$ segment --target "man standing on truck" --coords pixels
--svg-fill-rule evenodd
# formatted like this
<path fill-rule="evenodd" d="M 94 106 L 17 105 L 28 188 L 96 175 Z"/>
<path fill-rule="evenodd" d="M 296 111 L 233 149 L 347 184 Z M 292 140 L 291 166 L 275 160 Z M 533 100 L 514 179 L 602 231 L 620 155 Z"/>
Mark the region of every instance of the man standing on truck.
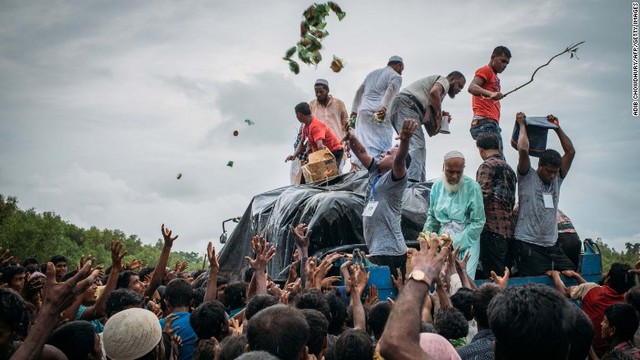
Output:
<path fill-rule="evenodd" d="M 500 80 L 497 75 L 504 71 L 509 63 L 511 58 L 511 52 L 506 46 L 498 46 L 493 50 L 489 64 L 480 68 L 476 71 L 473 79 L 467 91 L 473 95 L 472 100 L 473 117 L 470 130 L 471 136 L 475 140 L 480 133 L 487 132 L 496 134 L 500 141 L 500 151 L 501 155 L 503 151 L 501 132 L 499 124 L 500 116 L 500 100 L 505 96 L 501 93 Z"/>
<path fill-rule="evenodd" d="M 314 152 L 326 148 L 333 154 L 336 160 L 336 164 L 340 164 L 343 154 L 343 147 L 340 141 L 327 125 L 311 114 L 309 103 L 303 102 L 295 106 L 295 111 L 298 121 L 303 124 L 301 138 L 301 140 L 293 155 L 288 156 L 284 161 L 293 161 L 305 152 Z"/>
<path fill-rule="evenodd" d="M 333 96 L 329 93 L 329 84 L 327 80 L 323 79 L 317 79 L 314 86 L 314 90 L 316 98 L 309 103 L 312 115 L 326 124 L 339 139 L 343 139 L 346 134 L 346 129 L 348 126 L 348 119 L 349 117 L 345 105 L 343 101 Z M 340 173 L 346 159 L 343 156 L 342 162 L 337 164 Z"/>
<path fill-rule="evenodd" d="M 410 139 L 418 127 L 418 123 L 412 119 L 405 119 L 398 135 L 400 142 L 399 147 L 393 147 L 376 159 L 369 154 L 352 130 L 348 132 L 345 138 L 354 154 L 369 172 L 369 181 L 363 214 L 363 220 L 364 238 L 368 248 L 371 262 L 381 266 L 388 266 L 393 275 L 399 268 L 403 277 L 406 272 L 406 260 L 407 248 L 401 228 L 401 219 L 403 194 L 408 182 L 407 173 L 407 168 L 411 160 L 407 158 Z"/>
<path fill-rule="evenodd" d="M 520 130 L 517 147 L 519 156 L 517 171 L 519 210 L 514 236 L 514 255 L 517 268 L 520 276 L 535 276 L 544 274 L 548 270 L 573 270 L 575 266 L 562 250 L 558 243 L 558 230 L 556 220 L 556 215 L 558 207 L 560 188 L 570 168 L 575 155 L 575 150 L 571 141 L 559 125 L 558 118 L 552 115 L 548 115 L 547 119 L 557 125 L 556 131 L 564 152 L 562 156 L 556 151 L 551 149 L 545 150 L 539 159 L 537 170 L 532 170 L 529 155 L 529 141 L 525 121 L 526 117 L 524 113 L 520 112 L 515 117 Z"/>

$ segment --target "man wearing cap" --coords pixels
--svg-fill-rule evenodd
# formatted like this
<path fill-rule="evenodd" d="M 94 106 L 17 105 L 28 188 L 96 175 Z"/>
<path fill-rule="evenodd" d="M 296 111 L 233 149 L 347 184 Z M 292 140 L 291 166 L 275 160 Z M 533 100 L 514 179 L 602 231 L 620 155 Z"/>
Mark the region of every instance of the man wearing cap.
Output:
<path fill-rule="evenodd" d="M 437 126 L 436 131 L 439 131 L 443 115 L 449 116 L 448 112 L 442 111 L 442 102 L 446 94 L 453 98 L 463 89 L 466 81 L 464 75 L 458 71 L 453 71 L 447 76 L 433 75 L 418 80 L 403 89 L 392 101 L 387 117 L 398 134 L 401 129 L 404 119 L 413 119 L 420 125 L 426 125 L 426 121 L 434 114 Z M 419 128 L 410 141 L 409 152 L 412 162 L 408 170 L 408 180 L 415 182 L 426 182 L 426 148 L 424 132 Z"/>
<path fill-rule="evenodd" d="M 309 103 L 312 115 L 326 124 L 339 139 L 343 139 L 346 134 L 346 129 L 348 125 L 348 114 L 344 102 L 332 96 L 329 92 L 329 85 L 327 80 L 323 79 L 319 79 L 315 81 L 314 89 L 316 98 Z M 338 169 L 340 171 L 345 161 L 344 157 L 342 163 L 338 164 Z"/>
<path fill-rule="evenodd" d="M 532 276 L 541 275 L 550 270 L 573 270 L 575 266 L 563 251 L 558 242 L 558 229 L 556 219 L 559 200 L 560 188 L 570 168 L 575 155 L 575 150 L 571 141 L 561 128 L 556 117 L 550 115 L 546 118 L 557 126 L 556 131 L 564 153 L 562 157 L 556 150 L 546 149 L 540 157 L 535 172 L 531 167 L 529 155 L 529 141 L 525 123 L 526 115 L 520 112 L 515 117 L 520 130 L 517 147 L 519 156 L 517 171 L 519 210 L 514 236 L 514 255 L 517 268 L 521 276 Z"/>
<path fill-rule="evenodd" d="M 392 100 L 399 92 L 402 82 L 401 76 L 404 66 L 402 58 L 398 56 L 392 56 L 385 67 L 373 71 L 369 73 L 357 91 L 352 105 L 351 116 L 357 116 L 355 133 L 362 143 L 370 156 L 378 158 L 391 147 L 394 130 L 390 122 L 385 118 L 387 110 Z M 360 162 L 352 158 L 353 163 L 360 168 L 364 168 Z"/>
<path fill-rule="evenodd" d="M 500 115 L 500 104 L 499 100 L 503 98 L 501 91 L 500 80 L 497 75 L 504 71 L 509 63 L 511 58 L 511 52 L 506 46 L 498 46 L 493 50 L 489 64 L 478 69 L 475 73 L 473 80 L 469 86 L 468 91 L 472 96 L 473 117 L 470 130 L 471 136 L 475 140 L 480 133 L 485 132 L 493 133 L 497 135 L 500 141 L 500 153 L 502 154 L 502 145 L 501 130 L 499 125 Z"/>
<path fill-rule="evenodd" d="M 453 241 L 453 248 L 460 246 L 459 256 L 463 258 L 466 252 L 470 252 L 470 257 L 467 263 L 467 274 L 474 279 L 480 253 L 480 235 L 485 223 L 485 215 L 481 188 L 475 180 L 463 174 L 465 163 L 464 155 L 458 151 L 451 151 L 444 156 L 443 176 L 432 185 L 430 196 L 430 201 L 427 220 L 424 227 L 425 232 L 436 232 L 440 235 L 446 232 Z"/>
<path fill-rule="evenodd" d="M 132 308 L 120 312 L 112 316 L 105 325 L 103 336 L 103 343 L 106 355 L 110 359 L 115 360 L 136 359 L 144 357 L 151 359 L 165 359 L 165 350 L 162 338 L 162 329 L 156 316 L 151 312 L 145 309 L 137 308 Z"/>

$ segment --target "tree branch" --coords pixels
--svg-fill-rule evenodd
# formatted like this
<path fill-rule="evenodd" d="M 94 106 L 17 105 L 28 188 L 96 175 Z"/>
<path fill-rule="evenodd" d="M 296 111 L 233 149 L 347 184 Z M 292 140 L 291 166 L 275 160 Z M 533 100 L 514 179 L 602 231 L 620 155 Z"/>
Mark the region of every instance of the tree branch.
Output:
<path fill-rule="evenodd" d="M 584 43 L 586 41 L 581 41 L 581 42 L 574 44 L 569 45 L 565 50 L 557 54 L 549 59 L 547 63 L 542 65 L 535 70 L 532 75 L 530 80 L 527 82 L 504 94 L 503 98 L 512 93 L 533 82 L 535 74 L 542 68 L 550 64 L 550 62 L 559 56 L 566 53 L 571 53 L 571 57 L 573 57 L 578 49 L 578 46 Z"/>

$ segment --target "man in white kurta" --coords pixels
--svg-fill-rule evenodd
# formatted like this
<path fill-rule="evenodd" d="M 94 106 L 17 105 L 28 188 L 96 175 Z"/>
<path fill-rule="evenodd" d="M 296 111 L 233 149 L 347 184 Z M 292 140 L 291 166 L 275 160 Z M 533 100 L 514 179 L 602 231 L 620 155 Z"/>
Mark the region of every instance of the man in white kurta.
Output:
<path fill-rule="evenodd" d="M 402 84 L 402 79 L 401 75 L 404 68 L 403 60 L 398 56 L 392 56 L 387 65 L 383 68 L 375 70 L 368 74 L 364 81 L 357 91 L 353 102 L 351 116 L 357 115 L 355 130 L 356 135 L 364 146 L 368 154 L 377 159 L 389 149 L 392 145 L 394 130 L 390 122 L 385 116 L 392 100 L 398 93 Z M 354 156 L 351 161 L 360 168 L 363 168 Z"/>

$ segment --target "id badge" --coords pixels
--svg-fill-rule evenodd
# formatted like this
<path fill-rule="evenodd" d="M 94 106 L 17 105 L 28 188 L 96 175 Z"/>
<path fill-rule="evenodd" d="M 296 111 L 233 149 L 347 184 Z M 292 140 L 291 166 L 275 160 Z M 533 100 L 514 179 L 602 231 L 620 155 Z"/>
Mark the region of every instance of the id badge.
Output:
<path fill-rule="evenodd" d="M 368 217 L 372 216 L 374 214 L 375 210 L 378 205 L 378 202 L 376 201 L 370 201 L 366 206 L 364 210 L 362 215 Z"/>
<path fill-rule="evenodd" d="M 552 194 L 546 193 L 544 194 L 543 195 L 543 200 L 545 208 L 554 208 L 554 205 L 553 198 Z"/>

